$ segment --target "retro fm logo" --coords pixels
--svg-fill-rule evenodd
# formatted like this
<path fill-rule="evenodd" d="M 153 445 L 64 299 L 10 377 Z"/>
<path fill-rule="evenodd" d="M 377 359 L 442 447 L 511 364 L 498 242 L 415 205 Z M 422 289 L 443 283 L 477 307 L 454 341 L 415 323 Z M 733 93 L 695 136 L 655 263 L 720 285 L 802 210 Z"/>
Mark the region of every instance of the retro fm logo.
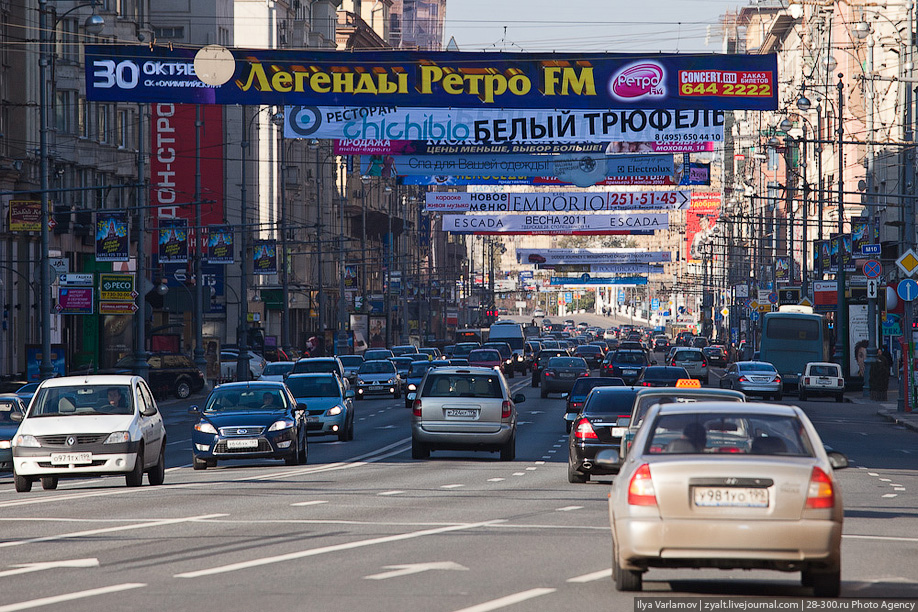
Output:
<path fill-rule="evenodd" d="M 664 80 L 665 76 L 664 68 L 656 62 L 647 61 L 629 65 L 622 69 L 613 76 L 609 86 L 611 95 L 616 99 L 632 101 L 647 98 L 661 98 L 666 96 Z"/>

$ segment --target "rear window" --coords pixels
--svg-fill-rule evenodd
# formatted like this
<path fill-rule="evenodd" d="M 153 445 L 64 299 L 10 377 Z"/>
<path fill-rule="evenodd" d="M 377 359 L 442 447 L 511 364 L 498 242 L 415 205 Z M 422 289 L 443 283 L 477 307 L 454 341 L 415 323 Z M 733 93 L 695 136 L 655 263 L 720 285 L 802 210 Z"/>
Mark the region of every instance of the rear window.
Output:
<path fill-rule="evenodd" d="M 317 360 L 315 361 L 307 361 L 297 362 L 292 369 L 292 373 L 326 373 L 324 372 L 334 373 L 339 372 L 338 364 L 333 361 Z"/>
<path fill-rule="evenodd" d="M 412 366 L 409 371 L 409 376 L 414 377 L 419 377 L 424 375 L 432 366 L 431 362 L 417 362 L 412 364 Z"/>
<path fill-rule="evenodd" d="M 744 363 L 738 364 L 738 370 L 745 372 L 762 372 L 775 373 L 776 369 L 771 364 L 760 362 L 758 363 Z"/>
<path fill-rule="evenodd" d="M 293 376 L 286 379 L 286 384 L 295 397 L 299 398 L 310 397 L 340 397 L 340 389 L 336 381 L 333 377 L 299 377 Z"/>
<path fill-rule="evenodd" d="M 600 353 L 601 349 L 597 346 L 593 345 L 585 345 L 577 348 L 575 352 L 582 353 L 589 353 L 593 354 Z"/>
<path fill-rule="evenodd" d="M 617 389 L 613 392 L 605 391 L 596 391 L 592 392 L 587 396 L 587 400 L 582 412 L 585 414 L 607 414 L 626 415 L 630 414 L 631 410 L 637 391 L 629 389 Z"/>
<path fill-rule="evenodd" d="M 820 365 L 818 366 L 811 366 L 810 371 L 810 376 L 821 376 L 840 377 L 839 369 L 838 366 L 824 366 Z"/>
<path fill-rule="evenodd" d="M 687 414 L 660 414 L 653 425 L 646 449 L 649 454 L 703 454 L 731 455 L 740 454 L 797 456 L 812 457 L 813 451 L 810 441 L 805 435 L 802 423 L 796 417 L 780 415 L 756 414 L 691 413 Z"/>
<path fill-rule="evenodd" d="M 492 362 L 501 360 L 501 356 L 497 350 L 486 350 L 478 349 L 470 352 L 467 359 L 471 362 L 475 361 L 482 362 Z"/>
<path fill-rule="evenodd" d="M 651 394 L 644 395 L 637 399 L 636 411 L 632 415 L 631 427 L 636 428 L 642 421 L 644 416 L 650 407 L 656 404 L 679 403 L 693 403 L 699 401 L 707 401 L 711 400 L 720 401 L 743 401 L 742 399 L 733 396 L 709 395 L 698 394 L 681 396 L 670 393 L 665 395 Z"/>
<path fill-rule="evenodd" d="M 617 353 L 613 359 L 613 362 L 619 364 L 644 364 L 644 355 L 641 353 Z"/>
<path fill-rule="evenodd" d="M 703 361 L 703 354 L 699 351 L 677 351 L 674 356 L 675 361 Z"/>
<path fill-rule="evenodd" d="M 427 377 L 422 396 L 427 397 L 464 397 L 487 398 L 504 398 L 498 374 L 439 374 L 432 373 Z"/>
<path fill-rule="evenodd" d="M 624 382 L 621 378 L 603 377 L 590 377 L 586 378 L 581 378 L 576 381 L 569 395 L 578 395 L 585 396 L 591 390 L 596 387 L 615 386 L 624 386 Z"/>
<path fill-rule="evenodd" d="M 344 367 L 358 367 L 364 362 L 364 358 L 360 356 L 340 356 L 339 359 Z"/>
<path fill-rule="evenodd" d="M 287 363 L 269 363 L 263 371 L 263 375 L 275 375 L 273 376 L 282 375 L 288 373 L 292 368 L 293 364 Z"/>
<path fill-rule="evenodd" d="M 819 341 L 820 337 L 820 322 L 816 320 L 795 318 L 788 319 L 776 317 L 774 318 L 769 318 L 766 323 L 765 335 L 768 339 L 777 340 Z"/>
<path fill-rule="evenodd" d="M 548 361 L 547 367 L 552 368 L 586 368 L 586 364 L 582 358 L 560 357 L 554 357 Z"/>

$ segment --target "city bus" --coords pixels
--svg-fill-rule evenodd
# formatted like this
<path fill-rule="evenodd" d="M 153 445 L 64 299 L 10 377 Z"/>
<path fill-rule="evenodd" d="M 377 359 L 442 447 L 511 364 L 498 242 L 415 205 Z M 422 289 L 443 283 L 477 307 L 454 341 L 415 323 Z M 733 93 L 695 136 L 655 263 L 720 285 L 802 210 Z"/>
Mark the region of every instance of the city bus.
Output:
<path fill-rule="evenodd" d="M 763 321 L 763 328 L 759 350 L 760 360 L 773 364 L 781 376 L 785 386 L 793 386 L 797 384 L 799 375 L 803 372 L 808 362 L 829 361 L 829 350 L 830 336 L 826 319 L 821 315 L 810 312 L 784 311 L 765 313 Z"/>

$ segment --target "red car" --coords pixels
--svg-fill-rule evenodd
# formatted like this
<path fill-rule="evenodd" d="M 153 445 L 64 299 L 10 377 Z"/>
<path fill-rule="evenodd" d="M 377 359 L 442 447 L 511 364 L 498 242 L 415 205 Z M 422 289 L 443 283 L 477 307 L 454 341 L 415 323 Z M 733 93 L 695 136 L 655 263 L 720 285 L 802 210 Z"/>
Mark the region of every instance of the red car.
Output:
<path fill-rule="evenodd" d="M 469 367 L 485 367 L 494 369 L 506 374 L 506 363 L 502 358 L 499 352 L 495 349 L 473 349 L 468 356 Z"/>

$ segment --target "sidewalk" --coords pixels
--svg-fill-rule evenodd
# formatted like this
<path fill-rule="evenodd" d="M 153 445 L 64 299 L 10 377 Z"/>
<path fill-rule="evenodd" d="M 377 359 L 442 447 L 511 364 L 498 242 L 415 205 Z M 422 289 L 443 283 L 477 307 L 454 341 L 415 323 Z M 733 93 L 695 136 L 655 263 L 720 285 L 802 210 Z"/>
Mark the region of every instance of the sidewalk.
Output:
<path fill-rule="evenodd" d="M 868 405 L 876 407 L 877 414 L 897 424 L 902 425 L 914 431 L 918 431 L 918 412 L 898 412 L 898 403 L 900 386 L 898 379 L 890 379 L 890 388 L 887 394 L 887 399 L 880 402 L 863 397 L 863 393 L 860 391 L 846 393 L 846 398 L 852 403 Z"/>

